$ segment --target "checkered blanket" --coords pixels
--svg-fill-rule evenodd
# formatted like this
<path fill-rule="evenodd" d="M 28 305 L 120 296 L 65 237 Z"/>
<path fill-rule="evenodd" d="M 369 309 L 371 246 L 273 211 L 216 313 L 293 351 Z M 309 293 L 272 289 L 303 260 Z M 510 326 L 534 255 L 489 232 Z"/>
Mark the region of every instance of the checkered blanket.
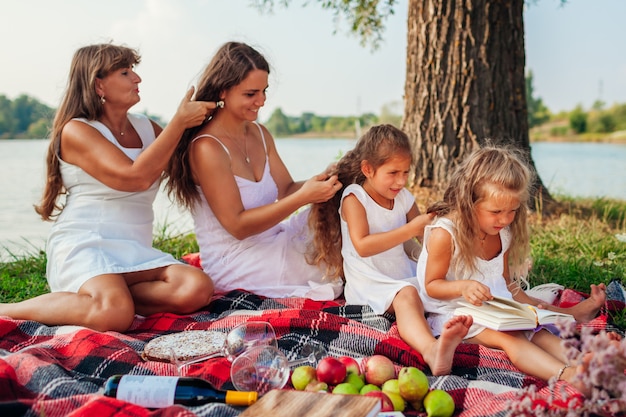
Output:
<path fill-rule="evenodd" d="M 101 395 L 101 388 L 108 377 L 117 374 L 141 374 L 176 375 L 174 365 L 143 360 L 141 356 L 144 345 L 154 337 L 179 331 L 207 329 L 227 332 L 232 327 L 249 320 L 269 321 L 276 330 L 280 348 L 291 360 L 296 358 L 302 345 L 312 340 L 321 342 L 332 356 L 365 357 L 374 354 L 382 354 L 392 359 L 397 367 L 416 366 L 429 372 L 421 356 L 400 339 L 393 317 L 376 315 L 367 306 L 347 305 L 340 301 L 319 302 L 301 298 L 269 299 L 240 290 L 228 293 L 216 295 L 205 309 L 191 315 L 157 314 L 147 317 L 136 317 L 132 327 L 125 333 L 93 331 L 82 327 L 68 326 L 49 327 L 33 321 L 21 321 L 0 317 L 0 347 L 10 353 L 0 354 L 0 415 L 67 416 L 213 416 L 236 417 L 243 409 L 223 404 L 211 404 L 195 407 L 172 406 L 164 409 L 150 410 Z M 456 415 L 465 417 L 506 416 L 509 402 L 521 388 L 535 384 L 541 395 L 548 397 L 555 394 L 544 382 L 523 374 L 515 369 L 504 353 L 475 345 L 463 344 L 457 348 L 451 376 L 429 378 L 432 387 L 444 389 L 451 393 L 457 406 Z M 190 366 L 187 374 L 205 378 L 221 389 L 233 389 L 229 374 L 230 363 L 224 358 L 214 358 L 203 363 Z M 554 303 L 576 303 L 584 295 L 565 289 Z M 624 292 L 620 285 L 616 298 L 607 305 L 612 309 L 624 309 Z M 592 324 L 600 328 L 607 328 L 606 315 L 602 315 Z M 567 384 L 560 381 L 557 396 L 563 392 L 576 393 Z"/>

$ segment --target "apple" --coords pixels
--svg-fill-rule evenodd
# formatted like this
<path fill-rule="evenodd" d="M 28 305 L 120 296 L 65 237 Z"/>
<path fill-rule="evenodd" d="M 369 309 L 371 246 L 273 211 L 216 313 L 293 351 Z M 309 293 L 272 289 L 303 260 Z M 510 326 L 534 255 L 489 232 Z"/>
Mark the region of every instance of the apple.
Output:
<path fill-rule="evenodd" d="M 344 380 L 345 383 L 349 383 L 351 384 L 359 391 L 365 384 L 364 380 L 362 376 L 351 372 L 347 372 L 347 374 Z"/>
<path fill-rule="evenodd" d="M 313 381 L 312 381 L 306 386 L 304 390 L 310 392 L 328 392 L 328 384 L 315 380 Z"/>
<path fill-rule="evenodd" d="M 374 355 L 364 359 L 364 370 L 365 380 L 367 383 L 371 383 L 375 385 L 382 386 L 387 380 L 395 378 L 395 368 L 393 362 L 388 358 L 382 355 Z"/>
<path fill-rule="evenodd" d="M 389 412 L 394 411 L 394 405 L 390 398 L 386 394 L 381 391 L 370 391 L 363 395 L 371 397 L 379 398 L 381 402 L 381 412 Z"/>
<path fill-rule="evenodd" d="M 398 379 L 389 379 L 381 386 L 381 390 L 386 393 L 391 393 L 400 394 L 399 386 L 399 382 Z"/>
<path fill-rule="evenodd" d="M 332 391 L 333 394 L 359 395 L 359 390 L 352 384 L 351 383 L 343 382 L 344 383 L 337 384 L 333 390 Z"/>
<path fill-rule="evenodd" d="M 298 367 L 294 369 L 291 376 L 291 380 L 293 387 L 297 390 L 304 390 L 308 384 L 317 379 L 316 372 L 315 368 L 309 365 L 304 365 Z"/>
<path fill-rule="evenodd" d="M 427 376 L 420 369 L 413 367 L 405 367 L 400 370 L 398 377 L 398 382 L 399 392 L 402 397 L 409 402 L 412 402 L 422 400 L 429 390 L 429 382 Z"/>
<path fill-rule="evenodd" d="M 423 405 L 429 417 L 450 417 L 454 414 L 455 408 L 455 404 L 451 395 L 445 391 L 440 389 L 434 389 L 427 393 L 423 400 Z"/>
<path fill-rule="evenodd" d="M 356 374 L 361 375 L 361 371 L 360 366 L 357 360 L 349 356 L 342 356 L 337 359 L 345 365 L 348 373 L 352 372 Z"/>
<path fill-rule="evenodd" d="M 392 402 L 394 407 L 394 411 L 399 411 L 401 412 L 405 410 L 406 406 L 406 402 L 399 393 L 391 392 L 385 392 L 383 391 L 389 398 Z"/>
<path fill-rule="evenodd" d="M 317 379 L 321 382 L 325 382 L 329 385 L 336 385 L 343 382 L 346 376 L 346 366 L 336 358 L 328 356 L 319 361 L 316 370 L 317 375 Z"/>
<path fill-rule="evenodd" d="M 364 395 L 371 391 L 381 391 L 381 388 L 373 384 L 365 384 L 360 390 L 360 394 Z"/>

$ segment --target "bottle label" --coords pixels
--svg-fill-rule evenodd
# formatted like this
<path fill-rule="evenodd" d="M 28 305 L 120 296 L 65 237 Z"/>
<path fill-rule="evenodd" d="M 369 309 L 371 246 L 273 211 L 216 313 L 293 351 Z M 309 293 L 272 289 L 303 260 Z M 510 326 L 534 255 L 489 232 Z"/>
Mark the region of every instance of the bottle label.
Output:
<path fill-rule="evenodd" d="M 176 388 L 179 377 L 157 376 L 124 375 L 120 380 L 117 390 L 116 398 L 125 401 L 130 402 L 148 408 L 163 408 L 174 404 L 174 400 Z"/>

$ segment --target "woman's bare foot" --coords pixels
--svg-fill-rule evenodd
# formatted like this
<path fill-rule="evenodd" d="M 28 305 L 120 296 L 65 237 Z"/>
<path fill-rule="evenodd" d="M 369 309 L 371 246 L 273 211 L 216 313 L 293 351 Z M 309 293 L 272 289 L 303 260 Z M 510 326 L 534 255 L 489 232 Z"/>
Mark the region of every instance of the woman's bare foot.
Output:
<path fill-rule="evenodd" d="M 446 375 L 450 373 L 452 367 L 453 359 L 456 348 L 466 335 L 474 319 L 470 316 L 454 316 L 445 323 L 440 336 L 435 343 L 432 344 L 428 352 L 423 355 L 424 359 L 429 366 L 432 374 L 436 376 L 441 375 Z"/>

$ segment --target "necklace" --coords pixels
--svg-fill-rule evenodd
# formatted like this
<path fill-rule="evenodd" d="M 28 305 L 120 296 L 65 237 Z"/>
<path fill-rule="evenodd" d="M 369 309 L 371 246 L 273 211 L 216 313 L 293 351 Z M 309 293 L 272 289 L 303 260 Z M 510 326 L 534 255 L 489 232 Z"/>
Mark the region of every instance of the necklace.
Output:
<path fill-rule="evenodd" d="M 247 128 L 244 128 L 243 137 L 244 147 L 242 148 L 240 144 L 235 140 L 231 134 L 224 132 L 226 136 L 230 139 L 231 142 L 235 144 L 244 157 L 245 162 L 250 165 L 250 158 L 248 154 L 247 147 Z"/>
<path fill-rule="evenodd" d="M 102 123 L 115 135 L 114 131 L 115 130 L 110 127 L 111 126 L 109 122 L 105 123 L 103 119 L 101 122 Z M 119 136 L 125 136 L 125 132 L 124 130 L 120 130 L 119 132 Z M 124 125 L 126 125 L 127 120 L 126 118 Z"/>
<path fill-rule="evenodd" d="M 481 244 L 481 246 L 484 245 L 485 240 L 487 236 L 487 235 L 486 231 L 484 235 L 481 239 L 481 237 L 477 237 Z"/>
<path fill-rule="evenodd" d="M 244 147 L 245 151 L 243 150 L 237 141 L 233 140 L 232 140 L 236 145 L 240 151 L 241 151 L 245 158 L 245 162 L 249 164 L 250 164 L 250 159 L 248 155 L 247 146 L 247 138 L 248 137 L 244 136 Z"/>

